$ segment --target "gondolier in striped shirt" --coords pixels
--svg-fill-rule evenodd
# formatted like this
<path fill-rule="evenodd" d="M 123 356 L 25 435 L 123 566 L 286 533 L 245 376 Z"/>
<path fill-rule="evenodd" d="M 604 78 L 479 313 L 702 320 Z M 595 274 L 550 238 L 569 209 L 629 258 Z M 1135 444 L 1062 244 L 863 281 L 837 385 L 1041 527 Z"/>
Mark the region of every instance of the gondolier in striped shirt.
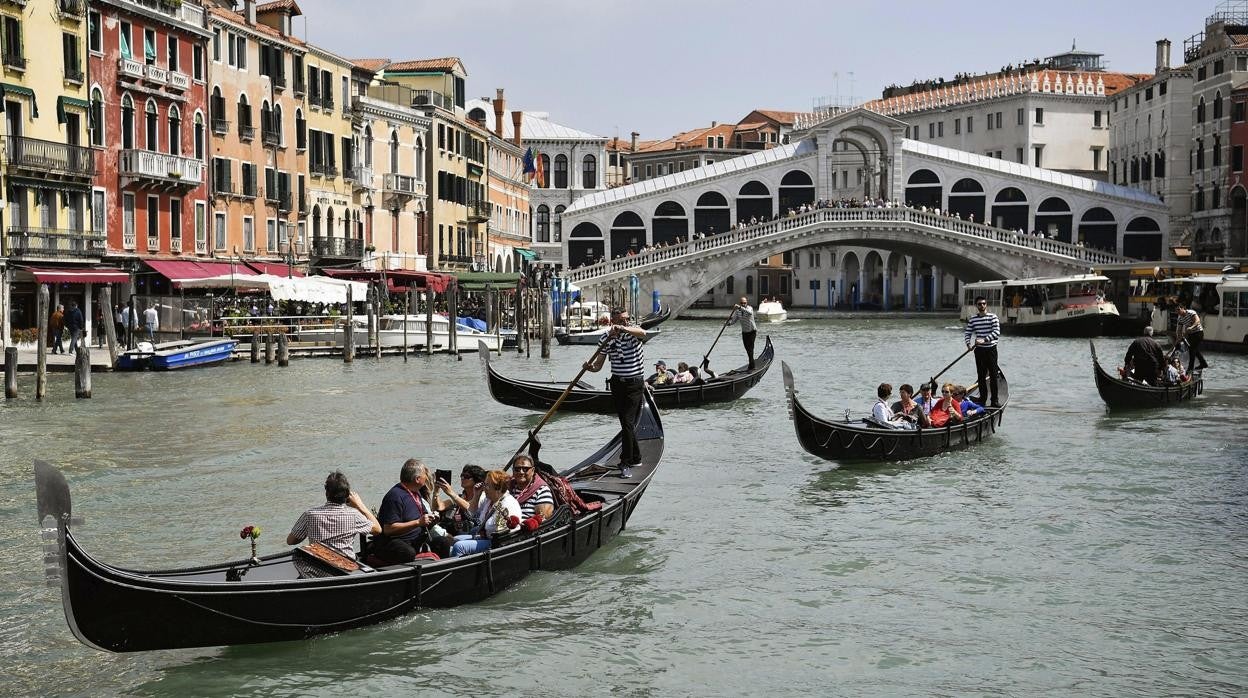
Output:
<path fill-rule="evenodd" d="M 645 330 L 637 326 L 630 325 L 630 317 L 627 311 L 616 309 L 611 314 L 611 329 L 599 342 L 599 351 L 593 360 L 584 365 L 585 369 L 596 373 L 601 369 L 606 359 L 610 359 L 612 377 L 608 381 L 622 432 L 622 448 L 620 462 L 620 477 L 625 478 L 631 477 L 631 467 L 642 463 L 635 429 L 644 389 L 644 358 L 642 346 Z"/>
<path fill-rule="evenodd" d="M 748 370 L 755 370 L 754 348 L 757 331 L 757 327 L 754 311 L 750 305 L 747 297 L 742 296 L 739 303 L 735 305 L 727 324 L 731 325 L 739 322 L 741 326 L 743 344 L 748 357 Z"/>
<path fill-rule="evenodd" d="M 1202 371 L 1209 366 L 1200 350 L 1204 335 L 1203 325 L 1199 313 L 1187 307 L 1187 302 L 1179 301 L 1176 305 L 1176 315 L 1177 343 L 1185 340 L 1188 345 L 1189 358 L 1187 372 L 1190 376 L 1194 370 Z M 1197 360 L 1201 363 L 1199 367 L 1194 366 Z"/>
<path fill-rule="evenodd" d="M 1000 406 L 998 399 L 998 355 L 997 346 L 1000 335 L 1000 321 L 995 314 L 988 312 L 986 297 L 978 296 L 975 300 L 977 314 L 970 317 L 965 328 L 964 339 L 968 349 L 974 349 L 979 387 L 979 404 L 995 408 Z"/>

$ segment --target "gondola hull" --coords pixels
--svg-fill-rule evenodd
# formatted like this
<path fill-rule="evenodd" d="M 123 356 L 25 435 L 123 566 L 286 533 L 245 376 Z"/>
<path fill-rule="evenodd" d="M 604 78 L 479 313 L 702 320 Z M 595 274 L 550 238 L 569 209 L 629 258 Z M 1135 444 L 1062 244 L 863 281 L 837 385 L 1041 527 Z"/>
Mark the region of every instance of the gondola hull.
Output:
<path fill-rule="evenodd" d="M 817 417 L 806 409 L 797 398 L 792 373 L 788 365 L 782 362 L 782 367 L 790 413 L 800 445 L 808 452 L 827 460 L 842 462 L 863 461 L 896 461 L 927 457 L 971 447 L 989 439 L 1001 424 L 1009 393 L 1005 375 L 998 370 L 998 395 L 1002 406 L 972 419 L 943 427 L 911 430 L 879 428 L 862 422 L 834 422 Z"/>
<path fill-rule="evenodd" d="M 651 329 L 661 324 L 670 318 L 671 312 L 670 306 L 663 307 L 657 312 L 645 316 L 638 321 L 638 325 L 644 329 Z"/>
<path fill-rule="evenodd" d="M 654 474 L 663 451 L 663 431 L 654 402 L 645 401 L 638 417 L 638 435 L 643 461 L 630 479 L 619 479 L 610 468 L 619 462 L 620 436 L 565 473 L 584 499 L 603 502 L 600 509 L 570 519 L 557 517 L 534 533 L 513 538 L 484 553 L 437 561 L 406 564 L 327 578 L 299 579 L 293 562 L 294 550 L 263 558 L 257 566 L 246 560 L 189 569 L 148 572 L 117 569 L 95 559 L 80 547 L 70 529 L 69 492 L 59 471 L 43 463 L 36 464 L 41 519 L 46 536 L 56 538 L 58 576 L 66 618 L 74 634 L 83 642 L 99 649 L 120 652 L 287 641 L 379 623 L 420 608 L 444 608 L 486 599 L 536 571 L 572 568 L 617 536 L 622 530 Z"/>
<path fill-rule="evenodd" d="M 774 359 L 774 348 L 768 336 L 764 350 L 756 359 L 754 371 L 744 366 L 717 378 L 695 385 L 682 384 L 655 388 L 649 391 L 657 406 L 664 409 L 678 409 L 733 401 L 743 396 L 762 380 Z M 479 352 L 487 378 L 490 392 L 496 401 L 511 406 L 535 410 L 548 410 L 567 388 L 567 383 L 514 380 L 498 373 L 491 364 L 488 352 Z M 610 391 L 596 389 L 582 382 L 568 396 L 560 406 L 560 411 L 606 414 L 616 414 Z"/>
<path fill-rule="evenodd" d="M 1090 341 L 1090 345 L 1096 384 L 1099 395 L 1109 408 L 1117 410 L 1156 408 L 1190 400 L 1203 392 L 1203 376 L 1198 370 L 1188 382 L 1176 385 L 1156 386 L 1149 386 L 1137 382 L 1124 380 L 1113 376 L 1100 365 L 1094 344 Z"/>

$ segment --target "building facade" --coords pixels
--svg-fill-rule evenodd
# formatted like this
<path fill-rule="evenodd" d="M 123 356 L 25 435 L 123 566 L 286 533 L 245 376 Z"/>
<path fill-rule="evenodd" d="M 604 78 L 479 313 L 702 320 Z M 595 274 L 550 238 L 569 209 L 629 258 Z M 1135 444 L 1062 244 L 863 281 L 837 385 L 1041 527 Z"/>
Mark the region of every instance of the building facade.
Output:
<path fill-rule="evenodd" d="M 468 111 L 468 116 L 490 131 L 488 142 L 488 188 L 491 207 L 491 218 L 487 227 L 486 257 L 483 267 L 496 272 L 512 272 L 521 269 L 524 262 L 535 260 L 537 255 L 531 250 L 531 236 L 529 224 L 530 184 L 524 172 L 524 150 L 518 137 L 504 138 L 505 106 L 504 89 L 498 89 L 491 105 L 494 117 L 491 129 L 481 107 L 475 106 Z"/>
<path fill-rule="evenodd" d="M 309 259 L 314 266 L 335 267 L 359 262 L 368 257 L 368 217 L 360 198 L 365 183 L 371 186 L 371 171 L 359 168 L 354 126 L 356 115 L 353 109 L 355 63 L 309 44 L 304 59 L 306 78 L 305 110 L 296 115 L 306 132 L 304 139 L 307 167 L 307 230 L 310 242 Z"/>

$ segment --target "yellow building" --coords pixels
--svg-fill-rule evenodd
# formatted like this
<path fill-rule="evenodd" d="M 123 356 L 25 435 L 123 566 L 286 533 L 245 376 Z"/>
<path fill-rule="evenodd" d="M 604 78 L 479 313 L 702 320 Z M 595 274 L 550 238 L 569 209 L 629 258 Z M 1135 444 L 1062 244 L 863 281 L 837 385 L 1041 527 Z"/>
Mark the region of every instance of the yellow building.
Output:
<path fill-rule="evenodd" d="M 414 92 L 409 88 L 393 84 L 367 86 L 355 97 L 355 173 L 353 178 L 365 212 L 368 247 L 375 248 L 365 261 L 365 267 L 375 269 L 403 269 L 425 271 L 431 268 L 428 262 L 429 242 L 425 227 L 427 198 L 426 173 L 431 119 L 421 111 L 411 108 Z M 386 61 L 378 59 L 366 59 L 356 63 L 359 70 L 375 70 Z"/>
<path fill-rule="evenodd" d="M 422 111 L 430 118 L 430 142 L 427 150 L 427 201 L 430 269 L 439 270 L 465 270 L 473 267 L 482 268 L 486 261 L 486 227 L 491 217 L 491 206 L 487 186 L 487 159 L 489 132 L 468 120 L 465 114 L 466 88 L 466 71 L 460 59 L 454 57 L 389 63 L 379 74 L 381 84 L 394 84 L 413 89 L 413 107 Z"/>
<path fill-rule="evenodd" d="M 92 179 L 96 168 L 95 152 L 89 148 L 85 42 L 87 21 L 86 0 L 60 0 L 56 2 L 0 2 L 0 101 L 4 114 L 4 146 L 0 151 L 0 167 L 4 180 L 4 207 L 0 214 L 3 230 L 0 270 L 13 261 L 41 266 L 83 267 L 100 261 L 106 251 L 103 227 L 94 225 L 89 215 Z M 10 328 L 34 327 L 36 283 L 30 274 L 9 269 L 0 285 L 0 310 L 3 340 L 10 340 Z M 81 302 L 90 303 L 90 290 Z"/>

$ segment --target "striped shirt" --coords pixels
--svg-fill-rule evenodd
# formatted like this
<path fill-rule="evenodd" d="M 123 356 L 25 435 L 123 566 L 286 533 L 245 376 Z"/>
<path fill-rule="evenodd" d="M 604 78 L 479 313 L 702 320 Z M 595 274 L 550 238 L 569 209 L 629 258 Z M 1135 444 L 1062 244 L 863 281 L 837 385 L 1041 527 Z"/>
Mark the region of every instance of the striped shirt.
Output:
<path fill-rule="evenodd" d="M 753 332 L 757 330 L 754 310 L 749 305 L 743 306 L 737 306 L 731 315 L 728 324 L 734 324 L 739 321 L 741 325 L 741 329 L 743 333 Z"/>
<path fill-rule="evenodd" d="M 636 337 L 626 332 L 621 332 L 613 338 L 610 334 L 605 334 L 599 342 L 599 347 L 610 359 L 612 376 L 620 378 L 644 377 L 644 357 L 642 349 L 642 341 Z"/>
<path fill-rule="evenodd" d="M 555 501 L 550 486 L 544 485 L 539 488 L 525 501 L 520 503 L 522 520 L 532 517 L 537 506 L 547 504 L 554 507 Z M 512 491 L 513 496 L 519 497 L 520 492 Z"/>
<path fill-rule="evenodd" d="M 978 314 L 972 315 L 967 323 L 964 334 L 964 342 L 971 345 L 973 338 L 985 340 L 981 343 L 975 346 L 986 348 L 996 346 L 1000 336 L 1000 325 L 998 317 L 994 313 L 989 312 L 982 315 Z"/>
<path fill-rule="evenodd" d="M 1203 325 L 1198 313 L 1191 309 L 1187 309 L 1178 314 L 1177 325 L 1179 330 L 1184 333 L 1193 332 L 1203 332 Z"/>

